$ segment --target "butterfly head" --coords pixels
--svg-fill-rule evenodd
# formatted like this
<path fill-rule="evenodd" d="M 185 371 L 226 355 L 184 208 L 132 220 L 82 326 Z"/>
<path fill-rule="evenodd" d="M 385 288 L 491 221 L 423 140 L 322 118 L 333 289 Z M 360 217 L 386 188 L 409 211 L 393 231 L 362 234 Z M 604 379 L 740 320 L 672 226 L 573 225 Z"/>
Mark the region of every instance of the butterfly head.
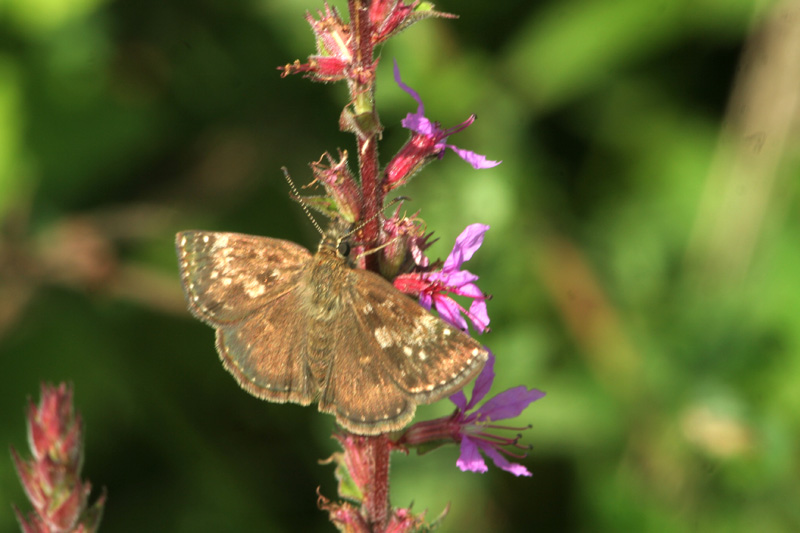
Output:
<path fill-rule="evenodd" d="M 353 233 L 352 228 L 352 224 L 339 218 L 332 219 L 329 228 L 323 233 L 323 237 L 318 248 L 318 252 L 333 252 L 339 257 L 344 260 L 348 260 L 352 249 L 351 240 Z"/>

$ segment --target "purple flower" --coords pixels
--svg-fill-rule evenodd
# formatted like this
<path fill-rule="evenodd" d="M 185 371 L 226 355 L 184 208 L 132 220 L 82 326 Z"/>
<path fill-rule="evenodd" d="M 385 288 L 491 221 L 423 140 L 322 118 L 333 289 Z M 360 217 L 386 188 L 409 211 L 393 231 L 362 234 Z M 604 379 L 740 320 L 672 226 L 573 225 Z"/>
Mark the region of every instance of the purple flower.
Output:
<path fill-rule="evenodd" d="M 531 476 L 530 472 L 524 466 L 510 461 L 507 457 L 522 458 L 526 454 L 515 450 L 528 450 L 529 447 L 520 445 L 521 433 L 511 438 L 490 432 L 500 430 L 522 431 L 531 427 L 516 427 L 497 425 L 496 421 L 517 417 L 533 402 L 543 397 L 545 393 L 539 390 L 518 386 L 500 393 L 472 412 L 467 413 L 484 398 L 490 389 L 495 375 L 493 371 L 495 356 L 489 350 L 489 360 L 475 381 L 471 400 L 468 402 L 462 390 L 449 397 L 457 408 L 451 416 L 416 423 L 405 432 L 396 443 L 401 446 L 415 446 L 422 453 L 445 443 L 454 441 L 460 444 L 460 456 L 456 463 L 460 470 L 483 473 L 489 470 L 482 455 L 490 457 L 496 466 L 517 476 Z"/>
<path fill-rule="evenodd" d="M 402 82 L 398 65 L 395 59 L 394 64 L 394 77 L 397 84 L 417 101 L 418 107 L 416 113 L 410 113 L 401 122 L 402 126 L 416 133 L 435 139 L 436 150 L 441 153 L 446 148 L 450 148 L 476 169 L 491 168 L 500 164 L 502 162 L 489 160 L 484 156 L 471 151 L 458 148 L 454 145 L 444 143 L 449 136 L 465 129 L 473 123 L 476 117 L 474 114 L 460 124 L 448 129 L 442 129 L 439 123 L 430 121 L 424 114 L 424 105 L 421 98 L 417 92 Z"/>
<path fill-rule="evenodd" d="M 453 419 L 459 426 L 460 445 L 461 453 L 456 465 L 463 471 L 486 472 L 488 468 L 480 452 L 492 459 L 495 465 L 517 476 L 531 476 L 530 472 L 522 465 L 510 462 L 505 455 L 520 458 L 525 454 L 513 453 L 506 448 L 528 449 L 518 443 L 521 435 L 511 438 L 503 437 L 487 432 L 492 429 L 513 430 L 518 431 L 525 428 L 520 428 L 496 425 L 495 421 L 517 417 L 533 402 L 543 397 L 545 393 L 536 389 L 528 389 L 523 385 L 504 391 L 490 399 L 472 413 L 466 413 L 485 397 L 491 387 L 495 375 L 493 370 L 495 358 L 490 350 L 488 360 L 480 375 L 476 379 L 471 399 L 468 403 L 462 390 L 457 392 L 449 398 L 458 407 Z"/>
<path fill-rule="evenodd" d="M 441 317 L 446 321 L 463 330 L 467 330 L 467 323 L 462 314 L 469 318 L 476 330 L 482 333 L 488 329 L 489 320 L 486 303 L 487 298 L 474 282 L 480 278 L 466 270 L 460 270 L 462 264 L 470 259 L 482 244 L 484 235 L 490 226 L 476 223 L 468 226 L 457 238 L 454 246 L 441 271 L 427 272 L 422 274 L 422 278 L 428 283 L 428 287 L 420 293 L 420 304 L 428 310 L 434 304 Z M 446 293 L 455 294 L 473 299 L 468 312 Z"/>
<path fill-rule="evenodd" d="M 424 105 L 418 93 L 402 82 L 396 60 L 394 66 L 394 77 L 399 86 L 417 101 L 418 107 L 416 113 L 410 113 L 400 122 L 404 127 L 412 131 L 411 138 L 391 160 L 384 171 L 383 188 L 387 192 L 403 185 L 423 167 L 435 158 L 441 158 L 446 148 L 450 148 L 476 169 L 492 168 L 501 162 L 489 160 L 484 156 L 446 143 L 448 137 L 470 126 L 475 121 L 475 115 L 471 115 L 468 119 L 458 125 L 448 129 L 441 128 L 440 124 L 429 120 L 424 114 Z"/>
<path fill-rule="evenodd" d="M 468 324 L 464 317 L 468 317 L 476 330 L 481 333 L 488 330 L 489 320 L 486 304 L 487 296 L 473 283 L 480 278 L 466 270 L 459 270 L 462 264 L 470 259 L 482 244 L 484 234 L 490 227 L 482 224 L 471 224 L 459 235 L 453 248 L 440 271 L 405 274 L 398 275 L 393 282 L 395 287 L 402 292 L 418 296 L 423 307 L 430 309 L 434 304 L 442 319 L 466 332 Z M 469 309 L 465 309 L 448 295 L 455 294 L 473 299 Z M 427 266 L 427 258 L 420 254 L 419 259 L 415 256 L 418 266 Z"/>

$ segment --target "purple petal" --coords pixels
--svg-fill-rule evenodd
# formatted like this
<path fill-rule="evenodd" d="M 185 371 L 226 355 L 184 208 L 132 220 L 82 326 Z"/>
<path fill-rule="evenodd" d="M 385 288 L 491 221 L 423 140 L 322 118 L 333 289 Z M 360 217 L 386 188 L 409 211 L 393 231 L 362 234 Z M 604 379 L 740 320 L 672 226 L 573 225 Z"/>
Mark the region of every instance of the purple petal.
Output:
<path fill-rule="evenodd" d="M 432 137 L 437 135 L 439 130 L 435 124 L 425 117 L 420 111 L 414 114 L 409 113 L 405 118 L 401 120 L 401 125 L 405 128 L 410 130 L 416 133 Z"/>
<path fill-rule="evenodd" d="M 502 454 L 489 444 L 482 441 L 478 443 L 478 444 L 483 452 L 489 457 L 490 457 L 496 466 L 517 476 L 531 476 L 532 474 L 523 466 L 519 464 L 509 462 Z M 467 440 L 462 438 L 462 447 L 463 445 L 463 440 Z"/>
<path fill-rule="evenodd" d="M 487 420 L 495 421 L 517 417 L 533 402 L 545 396 L 545 392 L 535 389 L 528 389 L 523 385 L 504 391 L 490 399 L 479 408 L 478 411 L 480 420 Z"/>
<path fill-rule="evenodd" d="M 426 309 L 430 311 L 432 304 L 432 298 L 431 294 L 425 292 L 421 292 L 419 301 L 421 306 Z"/>
<path fill-rule="evenodd" d="M 468 324 L 461 314 L 462 308 L 452 299 L 445 296 L 437 295 L 434 299 L 438 313 L 442 319 L 464 331 L 468 330 Z"/>
<path fill-rule="evenodd" d="M 463 471 L 467 471 L 483 473 L 487 472 L 488 468 L 483 458 L 480 454 L 478 447 L 474 442 L 467 437 L 463 437 L 461 441 L 461 451 L 459 459 L 457 461 L 457 466 Z"/>
<path fill-rule="evenodd" d="M 444 264 L 443 271 L 457 270 L 464 262 L 469 260 L 482 244 L 484 234 L 491 228 L 487 225 L 477 223 L 469 225 L 458 237 L 451 253 L 446 260 Z"/>
<path fill-rule="evenodd" d="M 488 359 L 483 369 L 475 380 L 471 399 L 469 403 L 462 411 L 465 411 L 470 409 L 483 399 L 491 388 L 495 375 L 494 369 L 495 357 L 492 351 L 488 350 L 489 354 Z"/>
<path fill-rule="evenodd" d="M 458 410 L 464 413 L 468 410 L 466 396 L 462 390 L 458 390 L 456 393 L 452 394 L 449 398 L 456 406 Z"/>
<path fill-rule="evenodd" d="M 402 82 L 400 75 L 399 67 L 395 58 L 394 63 L 394 79 L 398 85 L 402 90 L 410 95 L 417 101 L 418 105 L 417 115 L 424 117 L 424 106 L 421 98 L 418 93 L 407 85 Z"/>
<path fill-rule="evenodd" d="M 502 161 L 489 160 L 483 155 L 448 144 L 447 147 L 451 148 L 456 153 L 465 161 L 471 165 L 475 169 L 481 169 L 492 168 L 500 164 Z"/>
<path fill-rule="evenodd" d="M 456 288 L 471 282 L 475 281 L 480 278 L 468 271 L 463 270 L 454 270 L 452 271 L 431 272 L 423 274 L 425 279 L 432 282 L 438 281 L 450 288 Z M 484 294 L 478 289 L 481 298 Z"/>
<path fill-rule="evenodd" d="M 464 276 L 452 276 L 459 281 L 464 281 L 456 286 L 459 288 L 456 294 L 470 298 L 475 298 L 483 301 L 485 297 L 482 291 L 472 282 L 478 279 L 478 276 L 473 275 L 468 271 L 460 271 L 459 273 L 467 274 Z M 474 277 L 476 279 L 469 279 Z"/>
<path fill-rule="evenodd" d="M 479 300 L 474 300 L 470 306 L 469 312 L 470 318 L 476 330 L 482 333 L 486 330 L 490 322 L 490 321 L 485 300 L 481 299 Z"/>

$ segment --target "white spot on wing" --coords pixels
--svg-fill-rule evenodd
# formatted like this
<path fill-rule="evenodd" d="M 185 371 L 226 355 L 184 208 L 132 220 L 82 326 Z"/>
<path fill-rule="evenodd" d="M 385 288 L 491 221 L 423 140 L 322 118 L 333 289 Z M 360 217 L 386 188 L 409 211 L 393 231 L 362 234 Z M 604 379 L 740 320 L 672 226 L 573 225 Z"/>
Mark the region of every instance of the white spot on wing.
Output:
<path fill-rule="evenodd" d="M 228 243 L 229 239 L 227 235 L 218 235 L 213 245 L 213 250 L 215 250 L 228 247 Z"/>
<path fill-rule="evenodd" d="M 266 287 L 261 283 L 256 280 L 252 278 L 245 283 L 244 284 L 244 290 L 249 297 L 254 298 L 260 296 L 266 292 Z"/>
<path fill-rule="evenodd" d="M 382 326 L 374 330 L 374 335 L 378 343 L 382 349 L 384 349 L 393 344 L 393 341 L 390 333 L 385 327 Z"/>

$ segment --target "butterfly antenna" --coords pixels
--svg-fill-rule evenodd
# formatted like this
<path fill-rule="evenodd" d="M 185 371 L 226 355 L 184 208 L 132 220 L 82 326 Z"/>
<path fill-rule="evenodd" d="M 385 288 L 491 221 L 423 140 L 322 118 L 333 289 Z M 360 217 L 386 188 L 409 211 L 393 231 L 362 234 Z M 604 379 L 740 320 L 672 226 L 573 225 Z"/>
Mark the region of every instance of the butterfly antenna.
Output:
<path fill-rule="evenodd" d="M 283 173 L 293 193 L 295 198 L 300 204 L 303 210 L 319 233 L 324 236 L 324 232 L 313 216 L 305 203 L 299 193 L 293 181 L 290 176 L 286 167 L 282 167 Z"/>
<path fill-rule="evenodd" d="M 363 228 L 368 223 L 382 214 L 382 211 L 398 203 L 406 200 L 410 200 L 410 198 L 403 196 L 398 196 L 389 203 L 381 210 L 367 220 L 362 221 L 358 224 L 350 231 L 342 237 L 342 239 L 346 238 L 354 234 Z M 376 251 L 381 249 L 384 245 L 376 249 Z"/>
<path fill-rule="evenodd" d="M 396 241 L 401 237 L 397 236 L 383 244 L 379 246 L 363 252 L 356 257 L 356 260 L 369 255 L 373 254 L 390 245 Z"/>

